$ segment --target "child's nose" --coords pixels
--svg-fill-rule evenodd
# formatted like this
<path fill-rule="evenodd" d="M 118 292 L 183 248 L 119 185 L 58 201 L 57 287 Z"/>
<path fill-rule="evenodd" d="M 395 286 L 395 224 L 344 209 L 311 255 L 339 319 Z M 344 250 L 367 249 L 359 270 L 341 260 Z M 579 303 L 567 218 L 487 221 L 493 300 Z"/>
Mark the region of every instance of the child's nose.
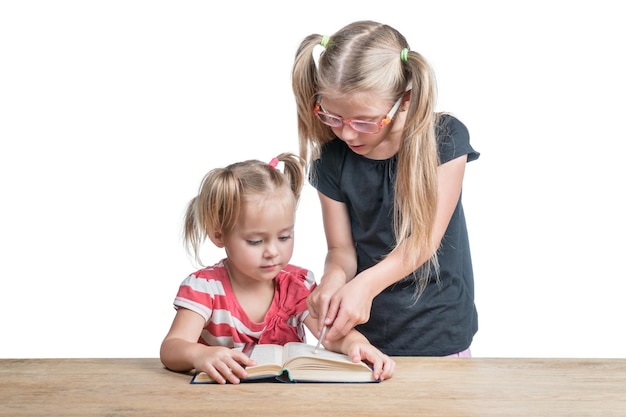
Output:
<path fill-rule="evenodd" d="M 276 244 L 272 242 L 270 242 L 266 245 L 265 250 L 265 256 L 268 257 L 275 257 L 277 254 L 278 253 Z"/>
<path fill-rule="evenodd" d="M 349 123 L 344 122 L 344 124 L 342 128 L 342 137 L 345 138 L 354 138 L 358 136 L 359 132 L 354 129 Z"/>

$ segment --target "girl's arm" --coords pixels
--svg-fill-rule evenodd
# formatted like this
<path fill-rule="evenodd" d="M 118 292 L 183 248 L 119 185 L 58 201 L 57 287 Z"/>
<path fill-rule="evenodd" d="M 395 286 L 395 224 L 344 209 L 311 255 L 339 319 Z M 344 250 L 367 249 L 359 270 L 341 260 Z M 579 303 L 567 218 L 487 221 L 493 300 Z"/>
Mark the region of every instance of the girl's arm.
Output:
<path fill-rule="evenodd" d="M 318 193 L 321 205 L 324 228 L 327 244 L 327 253 L 325 261 L 324 273 L 319 284 L 307 299 L 307 305 L 311 316 L 318 320 L 318 329 L 322 329 L 325 324 L 332 324 L 332 320 L 326 321 L 328 307 L 332 296 L 347 282 L 355 276 L 357 263 L 355 250 L 352 238 L 350 221 L 346 205 L 330 198 L 321 193 Z M 319 338 L 320 333 L 312 333 Z"/>
<path fill-rule="evenodd" d="M 326 335 L 326 340 L 334 340 L 345 335 L 357 325 L 368 321 L 373 298 L 390 285 L 410 274 L 430 258 L 433 252 L 424 253 L 414 265 L 405 261 L 411 258 L 403 254 L 404 250 L 402 244 L 382 261 L 359 274 L 340 288 L 333 294 L 326 310 L 325 323 L 333 323 Z M 438 248 L 460 197 L 467 158 L 467 154 L 438 166 L 438 204 L 433 231 L 433 237 Z M 345 243 L 346 238 L 340 239 L 335 232 L 327 236 L 329 248 Z"/>
<path fill-rule="evenodd" d="M 203 345 L 197 341 L 205 324 L 204 317 L 190 310 L 183 308 L 179 308 L 168 333 L 162 343 L 160 351 L 160 358 L 164 366 L 173 371 L 188 371 L 192 369 L 205 372 L 218 382 L 224 384 L 227 380 L 234 384 L 240 383 L 239 378 L 244 378 L 248 375 L 245 370 L 245 366 L 256 364 L 243 353 L 237 350 L 224 347 Z"/>

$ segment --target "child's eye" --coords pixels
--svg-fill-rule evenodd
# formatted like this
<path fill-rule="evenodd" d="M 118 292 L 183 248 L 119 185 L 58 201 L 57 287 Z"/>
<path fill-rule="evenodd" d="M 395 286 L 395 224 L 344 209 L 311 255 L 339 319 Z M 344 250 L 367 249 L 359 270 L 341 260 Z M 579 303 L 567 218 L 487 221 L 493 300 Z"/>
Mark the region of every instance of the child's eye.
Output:
<path fill-rule="evenodd" d="M 286 241 L 291 239 L 293 237 L 290 235 L 285 235 L 287 236 L 283 236 L 279 237 L 279 240 L 282 241 Z"/>
<path fill-rule="evenodd" d="M 247 240 L 247 243 L 250 245 L 258 245 L 263 241 L 261 240 Z"/>

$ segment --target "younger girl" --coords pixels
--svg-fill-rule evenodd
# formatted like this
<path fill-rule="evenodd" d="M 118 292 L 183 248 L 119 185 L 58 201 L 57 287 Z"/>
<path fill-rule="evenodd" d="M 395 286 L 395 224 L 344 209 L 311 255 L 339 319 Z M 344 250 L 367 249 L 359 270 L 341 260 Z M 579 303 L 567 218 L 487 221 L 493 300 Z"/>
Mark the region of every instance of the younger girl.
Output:
<path fill-rule="evenodd" d="M 240 349 L 248 342 L 282 344 L 293 341 L 305 342 L 304 322 L 315 335 L 318 331 L 318 323 L 307 313 L 306 300 L 315 284 L 313 272 L 288 264 L 293 252 L 295 212 L 304 179 L 304 162 L 296 155 L 285 153 L 272 160 L 269 164 L 254 160 L 241 162 L 210 171 L 203 180 L 198 194 L 188 205 L 185 218 L 184 237 L 187 248 L 191 247 L 199 262 L 199 247 L 207 237 L 217 246 L 225 249 L 226 258 L 211 266 L 193 273 L 182 282 L 174 303 L 177 311 L 170 330 L 162 343 L 160 355 L 162 363 L 169 369 L 177 371 L 203 370 L 219 383 L 239 383 L 246 375 L 245 366 L 255 364 Z M 392 376 L 395 362 L 374 347 L 358 331 L 350 331 L 345 337 L 325 344 L 326 348 L 348 354 L 354 362 L 364 360 L 372 365 L 374 377 L 383 380 Z M 277 167 L 279 162 L 284 163 L 284 175 Z"/>
<path fill-rule="evenodd" d="M 474 283 L 468 236 L 461 199 L 462 184 L 466 163 L 480 156 L 470 145 L 467 128 L 452 115 L 435 113 L 435 78 L 424 56 L 411 50 L 404 36 L 390 26 L 370 21 L 359 21 L 348 25 L 331 36 L 311 35 L 305 38 L 298 49 L 292 73 L 292 80 L 297 106 L 301 157 L 310 159 L 311 181 L 319 193 L 328 249 L 323 276 L 308 300 L 311 315 L 319 319 L 319 326 L 332 325 L 324 341 L 337 340 L 355 327 L 387 355 L 420 356 L 469 356 L 469 348 L 477 328 L 477 314 L 474 302 Z M 317 60 L 315 54 L 320 44 L 324 48 Z"/>

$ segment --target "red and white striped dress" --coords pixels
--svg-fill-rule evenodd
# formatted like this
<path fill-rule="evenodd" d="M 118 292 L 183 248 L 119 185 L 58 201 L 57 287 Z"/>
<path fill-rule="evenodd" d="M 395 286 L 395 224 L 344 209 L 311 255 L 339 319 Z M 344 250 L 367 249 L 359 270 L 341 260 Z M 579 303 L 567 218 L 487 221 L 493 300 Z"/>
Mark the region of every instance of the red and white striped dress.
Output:
<path fill-rule="evenodd" d="M 305 342 L 305 334 L 303 322 L 308 313 L 306 299 L 316 284 L 312 271 L 289 264 L 277 274 L 274 298 L 264 320 L 260 322 L 252 322 L 239 303 L 232 289 L 223 261 L 195 272 L 187 277 L 182 283 L 174 302 L 175 308 L 186 308 L 199 314 L 207 321 L 198 342 L 212 346 L 241 347 L 248 342 L 256 342 L 260 344 L 284 344 L 292 341 Z"/>

